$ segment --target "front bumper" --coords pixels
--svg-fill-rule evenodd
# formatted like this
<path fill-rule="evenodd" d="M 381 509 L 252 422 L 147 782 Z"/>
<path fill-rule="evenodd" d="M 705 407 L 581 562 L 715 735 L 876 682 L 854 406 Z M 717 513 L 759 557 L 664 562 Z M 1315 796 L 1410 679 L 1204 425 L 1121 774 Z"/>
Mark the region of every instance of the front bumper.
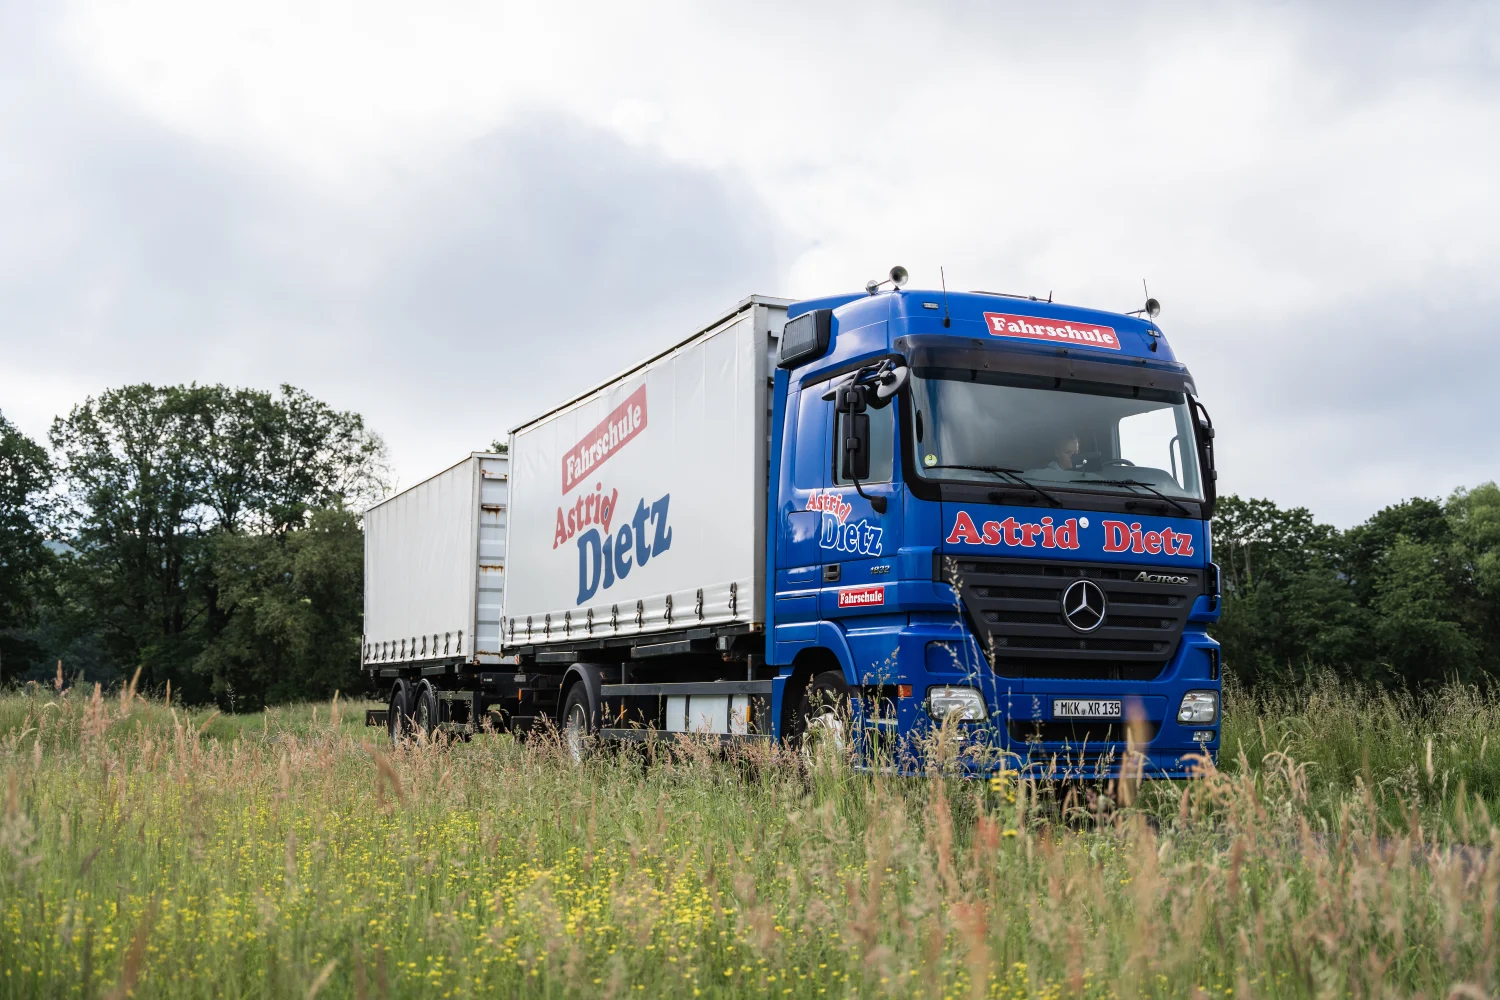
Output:
<path fill-rule="evenodd" d="M 1197 690 L 1220 691 L 1218 643 L 1201 630 L 1189 625 L 1168 665 L 1152 680 L 1070 679 L 996 676 L 966 628 L 957 622 L 915 621 L 898 630 L 847 633 L 855 663 L 871 665 L 858 674 L 862 693 L 855 726 L 863 735 L 871 765 L 917 775 L 930 768 L 939 728 L 927 711 L 926 690 L 939 686 L 972 686 L 982 693 L 989 719 L 958 723 L 951 732 L 953 763 L 975 777 L 1005 771 L 1054 780 L 1111 780 L 1125 775 L 1184 780 L 1202 772 L 1206 760 L 1217 762 L 1223 711 L 1213 724 L 1179 724 L 1175 718 L 1184 693 Z M 1115 724 L 1085 724 L 1053 718 L 1053 702 L 1059 699 L 1120 699 L 1125 717 Z M 910 696 L 896 697 L 901 685 L 910 685 Z"/>

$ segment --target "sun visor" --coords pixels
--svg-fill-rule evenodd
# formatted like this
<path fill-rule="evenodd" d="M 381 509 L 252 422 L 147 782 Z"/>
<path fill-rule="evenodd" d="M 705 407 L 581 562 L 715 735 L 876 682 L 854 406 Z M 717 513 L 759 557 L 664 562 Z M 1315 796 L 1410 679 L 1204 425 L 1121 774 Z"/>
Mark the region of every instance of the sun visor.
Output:
<path fill-rule="evenodd" d="M 896 338 L 893 346 L 913 368 L 941 368 L 1014 373 L 1127 385 L 1197 394 L 1196 386 L 1186 367 L 1176 362 L 1154 362 L 1140 357 L 1106 361 L 1084 356 L 1082 351 L 1060 347 L 1043 350 L 999 349 L 993 342 L 942 335 L 913 335 Z"/>

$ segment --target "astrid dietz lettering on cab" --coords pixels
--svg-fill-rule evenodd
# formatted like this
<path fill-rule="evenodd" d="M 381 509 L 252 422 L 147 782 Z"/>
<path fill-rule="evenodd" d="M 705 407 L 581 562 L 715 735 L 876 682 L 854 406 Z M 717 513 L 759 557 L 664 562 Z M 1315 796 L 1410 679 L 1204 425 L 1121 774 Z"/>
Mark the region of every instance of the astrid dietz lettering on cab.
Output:
<path fill-rule="evenodd" d="M 820 544 L 822 548 L 857 554 L 878 556 L 882 554 L 882 528 L 866 519 L 853 522 L 846 522 L 853 507 L 838 493 L 814 493 L 809 498 L 805 509 L 821 512 Z"/>
<path fill-rule="evenodd" d="M 1076 550 L 1082 547 L 1079 518 L 1069 518 L 1057 525 L 1050 516 L 1041 518 L 1040 523 L 1020 522 L 1011 516 L 1002 521 L 988 520 L 978 527 L 968 511 L 960 510 L 956 515 L 952 529 L 946 539 L 947 544 L 998 545 L 1027 548 L 1037 547 Z M 1169 555 L 1186 557 L 1194 554 L 1193 535 L 1167 527 L 1143 532 L 1141 523 L 1105 519 L 1100 522 L 1103 537 L 1101 551 L 1108 553 L 1125 552 Z"/>

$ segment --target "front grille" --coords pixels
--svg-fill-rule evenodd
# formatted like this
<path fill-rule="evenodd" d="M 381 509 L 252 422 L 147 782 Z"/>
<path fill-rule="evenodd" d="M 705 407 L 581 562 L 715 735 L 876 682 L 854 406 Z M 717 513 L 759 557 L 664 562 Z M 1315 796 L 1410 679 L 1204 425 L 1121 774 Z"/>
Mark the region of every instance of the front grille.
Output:
<path fill-rule="evenodd" d="M 1111 743 L 1123 743 L 1127 741 L 1126 724 L 1120 721 L 1081 720 L 1061 721 L 1034 721 L 1011 719 L 1007 725 L 1011 741 L 1026 742 L 1065 743 L 1073 747 Z M 1160 729 L 1160 722 L 1141 722 L 1134 725 L 1131 735 L 1138 744 L 1147 744 L 1154 740 Z"/>
<path fill-rule="evenodd" d="M 946 563 L 956 580 L 963 606 L 973 628 L 991 652 L 996 672 L 1007 677 L 1035 676 L 1098 679 L 1150 679 L 1159 675 L 1174 654 L 1195 597 L 1204 592 L 1203 570 L 1019 560 L 954 559 Z M 1075 631 L 1063 617 L 1061 599 L 1064 590 L 1077 579 L 1089 579 L 1100 585 L 1109 605 L 1102 624 L 1088 633 Z M 1188 585 L 1173 585 L 1135 580 L 1142 572 L 1187 577 Z"/>
<path fill-rule="evenodd" d="M 1131 662 L 1112 657 L 1089 659 L 1062 658 L 1042 655 L 1031 657 L 1015 656 L 997 657 L 995 671 L 1002 676 L 1020 678 L 1110 680 L 1142 681 L 1155 679 L 1162 671 L 1165 664 L 1151 661 Z"/>
<path fill-rule="evenodd" d="M 997 654 L 1009 649 L 1045 649 L 1049 650 L 1126 652 L 1143 653 L 1165 651 L 1170 645 L 1163 641 L 1098 638 L 1076 638 L 1069 636 L 1003 636 L 995 640 L 994 644 Z"/>
<path fill-rule="evenodd" d="M 1049 588 L 1021 587 L 979 587 L 975 590 L 980 596 L 999 599 L 1011 598 L 1020 599 L 1036 599 L 1045 600 L 1055 596 L 1055 590 Z"/>
<path fill-rule="evenodd" d="M 1039 624 L 1062 624 L 1062 618 L 1060 613 L 1037 612 L 1031 611 L 992 611 L 984 613 L 987 621 L 994 622 Z"/>

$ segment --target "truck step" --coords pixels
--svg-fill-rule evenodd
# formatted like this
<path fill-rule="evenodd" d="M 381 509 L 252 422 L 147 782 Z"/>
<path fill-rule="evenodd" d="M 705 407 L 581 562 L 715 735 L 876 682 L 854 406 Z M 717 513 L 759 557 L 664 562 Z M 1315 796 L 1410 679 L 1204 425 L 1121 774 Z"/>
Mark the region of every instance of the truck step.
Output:
<path fill-rule="evenodd" d="M 772 681 L 768 680 L 753 681 L 718 681 L 696 682 L 602 684 L 601 695 L 607 697 L 700 695 L 755 695 L 770 696 L 772 692 Z"/>
<path fill-rule="evenodd" d="M 657 729 L 635 728 L 608 728 L 599 730 L 599 737 L 605 741 L 642 742 L 651 739 L 667 739 L 682 735 L 689 735 L 698 739 L 710 739 L 725 744 L 762 742 L 771 740 L 770 734 L 756 733 L 735 734 L 685 733 L 675 733 Z"/>
<path fill-rule="evenodd" d="M 508 717 L 508 728 L 513 732 L 519 733 L 532 731 L 544 728 L 550 717 L 544 716 L 513 715 Z"/>

